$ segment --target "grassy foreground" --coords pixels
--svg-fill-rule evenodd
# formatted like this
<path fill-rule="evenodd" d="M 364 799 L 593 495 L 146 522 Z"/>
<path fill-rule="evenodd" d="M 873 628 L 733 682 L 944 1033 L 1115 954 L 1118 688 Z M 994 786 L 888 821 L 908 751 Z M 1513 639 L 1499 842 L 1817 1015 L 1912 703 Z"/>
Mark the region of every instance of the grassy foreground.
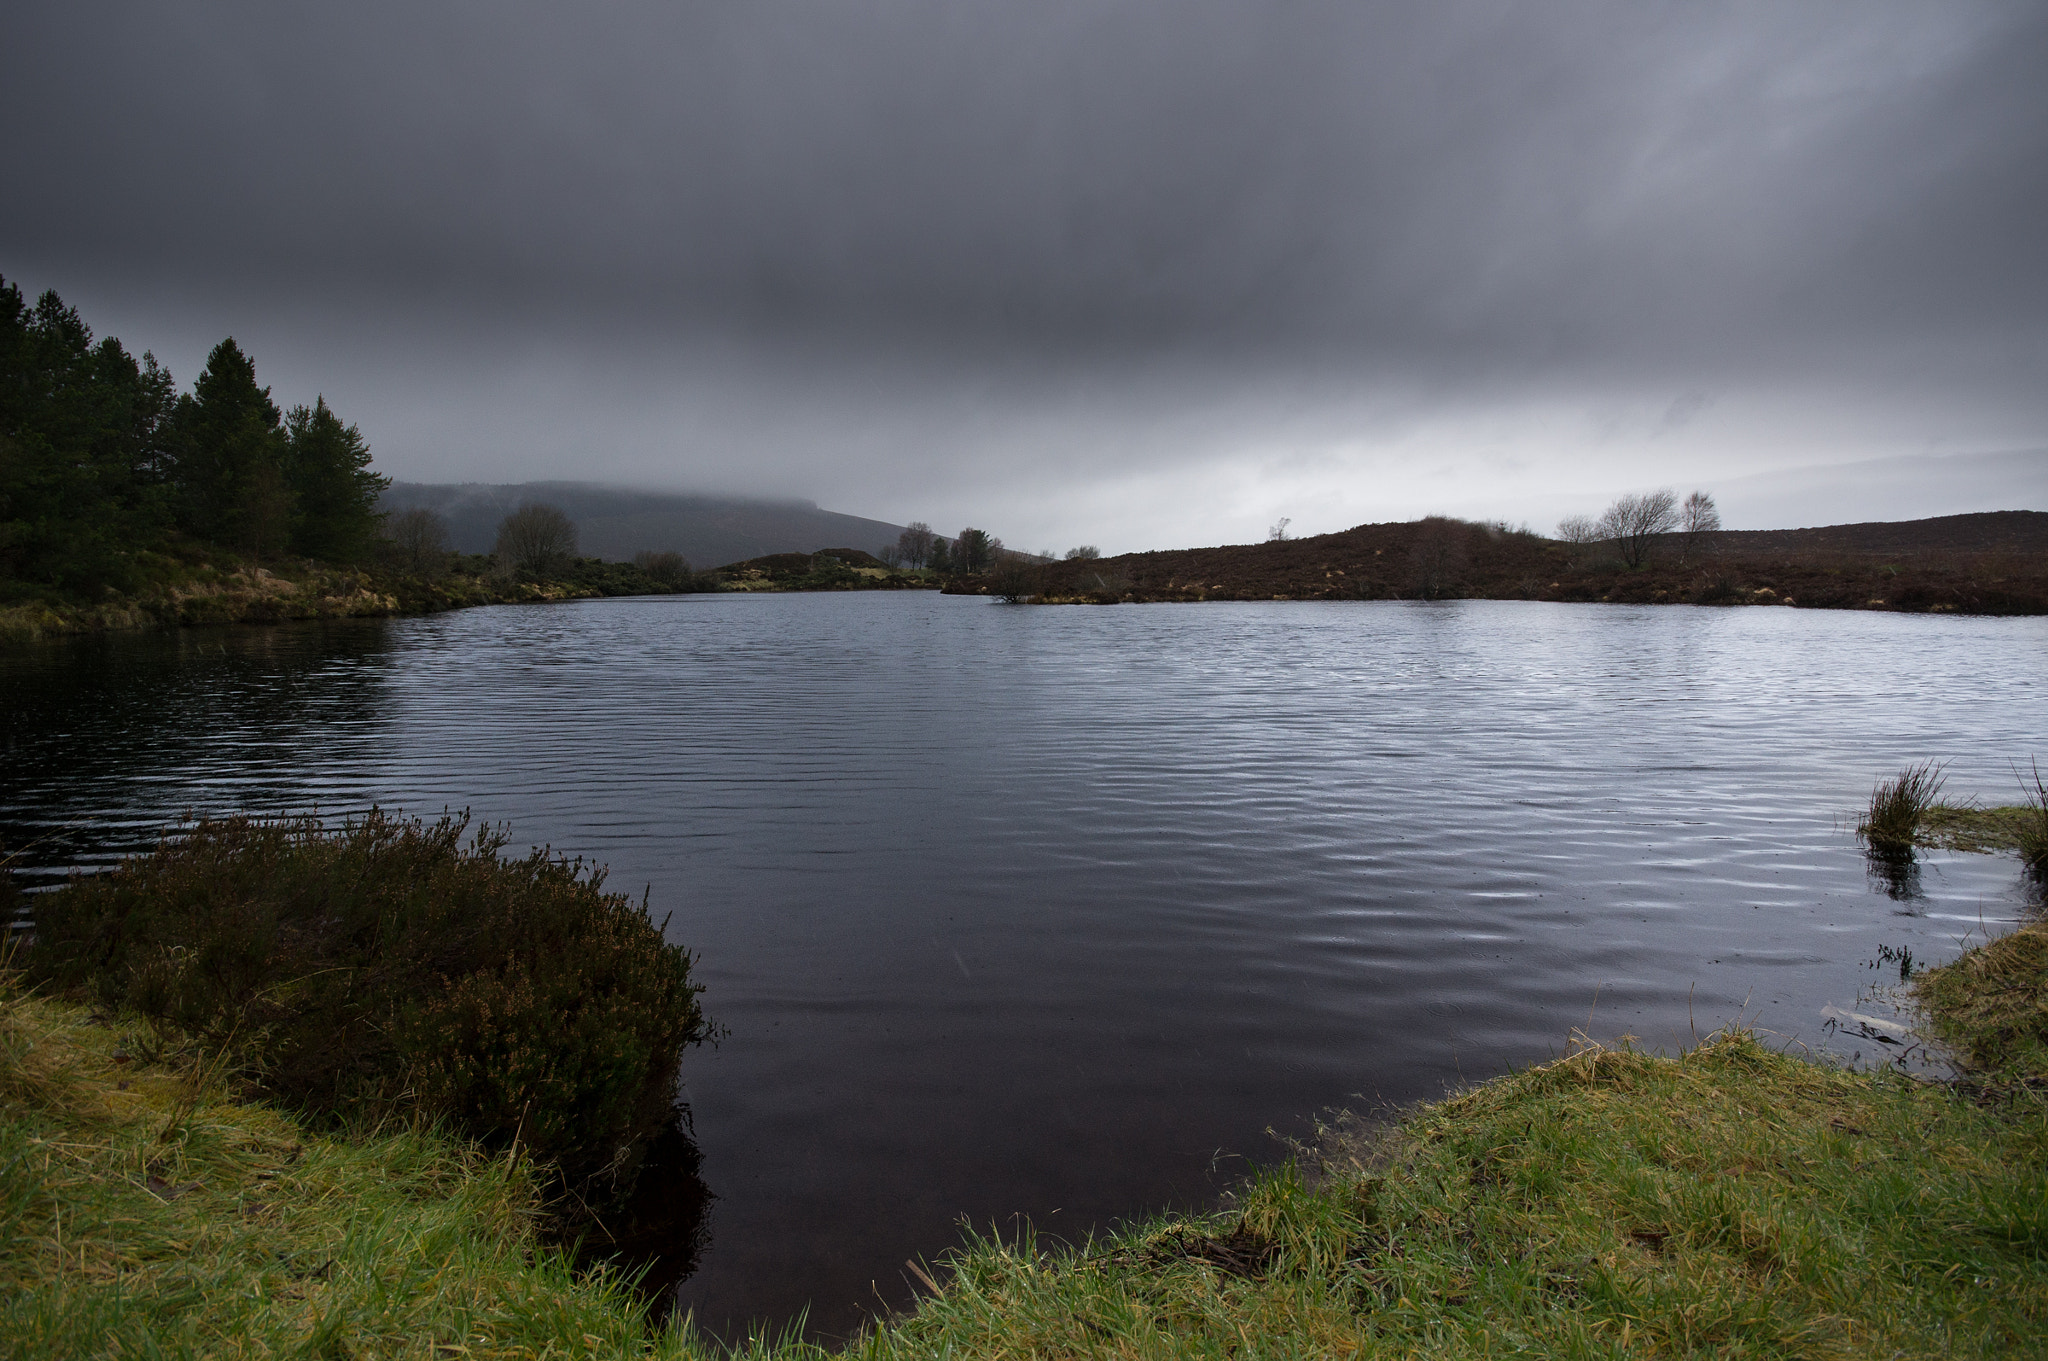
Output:
<path fill-rule="evenodd" d="M 11 981 L 0 996 L 0 1354 L 12 1357 L 161 1356 L 446 1356 L 472 1345 L 482 1355 L 616 1355 L 638 1351 L 650 1336 L 621 1281 L 602 1274 L 578 1280 L 561 1256 L 532 1247 L 538 1203 L 526 1170 L 516 1158 L 485 1159 L 450 1141 L 408 1130 L 349 1140 L 311 1136 L 283 1114 L 234 1101 L 204 1070 L 176 1071 L 129 1057 L 136 1040 L 78 1008 L 26 996 Z"/>
<path fill-rule="evenodd" d="M 1818 1357 L 2048 1355 L 2048 1115 L 2044 1102 L 2048 932 L 2036 924 L 1922 977 L 1935 1027 L 1999 1081 L 1950 1087 L 1836 1069 L 1770 1051 L 1747 1033 L 1721 1034 L 1677 1059 L 1595 1046 L 1417 1111 L 1393 1131 L 1364 1139 L 1333 1132 L 1309 1158 L 1251 1181 L 1223 1214 L 1152 1221 L 1075 1250 L 979 1239 L 928 1272 L 942 1286 L 912 1314 L 877 1326 L 842 1350 L 849 1357 L 1719 1356 Z M 277 1113 L 236 1103 L 196 1076 L 127 1061 L 119 1027 L 7 986 L 0 1021 L 0 1353 L 15 1355 L 685 1356 L 713 1350 L 685 1329 L 653 1329 L 616 1275 L 578 1276 L 531 1237 L 537 1206 L 523 1168 L 414 1131 L 344 1141 L 311 1136 Z M 748 1352 L 821 1355 L 817 1348 L 755 1343 Z"/>

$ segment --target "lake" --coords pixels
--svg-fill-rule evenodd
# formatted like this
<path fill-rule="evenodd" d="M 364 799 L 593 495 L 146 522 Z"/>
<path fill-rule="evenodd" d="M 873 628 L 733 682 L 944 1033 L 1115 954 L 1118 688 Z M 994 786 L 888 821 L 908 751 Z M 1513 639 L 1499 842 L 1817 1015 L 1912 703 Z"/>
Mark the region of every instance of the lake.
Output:
<path fill-rule="evenodd" d="M 829 1335 L 910 1297 L 906 1258 L 934 1258 L 970 1223 L 1075 1238 L 1123 1216 L 1206 1202 L 1330 1109 L 1381 1110 L 1563 1052 L 1574 1029 L 1672 1050 L 1738 1017 L 1790 1042 L 1869 1061 L 1880 1046 L 1826 1029 L 1823 1013 L 1898 975 L 1881 948 L 1935 963 L 2017 919 L 2027 900 L 2013 859 L 1931 854 L 1911 885 L 1872 876 L 1849 828 L 1875 780 L 1923 758 L 1948 761 L 1950 794 L 2016 801 L 2010 762 L 2048 753 L 2048 620 L 1460 601 L 1030 608 L 927 593 L 643 598 L 473 610 L 427 618 L 90 639 L 0 653 L 6 720 L 0 835 L 42 879 L 144 846 L 185 811 L 470 810 L 532 843 L 600 860 L 697 954 L 707 1009 L 731 1034 L 685 1060 L 686 1091 L 712 1203 L 702 1258 L 676 1299 L 718 1329 L 807 1318 Z"/>

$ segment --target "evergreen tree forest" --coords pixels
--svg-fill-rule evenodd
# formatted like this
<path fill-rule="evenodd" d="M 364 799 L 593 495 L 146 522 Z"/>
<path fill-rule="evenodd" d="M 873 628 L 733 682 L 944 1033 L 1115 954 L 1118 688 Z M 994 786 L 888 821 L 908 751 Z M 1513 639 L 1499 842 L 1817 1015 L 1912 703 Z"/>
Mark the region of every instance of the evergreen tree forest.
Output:
<path fill-rule="evenodd" d="M 253 360 L 230 338 L 215 346 L 189 393 L 147 352 L 138 360 L 114 337 L 101 338 L 52 291 L 28 305 L 18 286 L 0 277 L 0 577 L 16 594 L 24 588 L 80 596 L 133 591 L 161 577 L 169 559 L 220 550 L 259 562 L 287 555 L 333 563 L 359 562 L 373 549 L 381 519 L 375 505 L 388 480 L 370 471 L 369 445 L 323 401 L 282 412 L 257 381 Z"/>

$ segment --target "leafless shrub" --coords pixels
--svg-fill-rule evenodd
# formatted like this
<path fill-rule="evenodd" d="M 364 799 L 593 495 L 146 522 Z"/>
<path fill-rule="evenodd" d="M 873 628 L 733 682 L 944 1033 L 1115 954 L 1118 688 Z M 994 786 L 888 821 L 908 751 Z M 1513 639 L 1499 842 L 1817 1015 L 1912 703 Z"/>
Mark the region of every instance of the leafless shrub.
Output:
<path fill-rule="evenodd" d="M 576 553 L 577 533 L 573 521 L 559 508 L 545 503 L 527 502 L 510 514 L 501 523 L 493 553 L 504 568 L 540 575 L 565 565 Z"/>
<path fill-rule="evenodd" d="M 385 522 L 385 533 L 404 570 L 423 576 L 436 574 L 446 564 L 448 529 L 444 518 L 432 509 L 416 507 L 394 514 Z"/>
<path fill-rule="evenodd" d="M 676 591 L 686 590 L 692 582 L 692 571 L 690 563 L 680 552 L 644 550 L 634 556 L 634 564 L 658 584 Z"/>

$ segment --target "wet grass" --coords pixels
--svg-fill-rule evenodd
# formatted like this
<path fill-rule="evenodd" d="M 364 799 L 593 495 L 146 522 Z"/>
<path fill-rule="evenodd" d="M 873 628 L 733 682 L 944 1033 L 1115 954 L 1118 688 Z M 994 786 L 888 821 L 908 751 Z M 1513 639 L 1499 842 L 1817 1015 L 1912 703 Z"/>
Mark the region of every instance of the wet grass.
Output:
<path fill-rule="evenodd" d="M 318 1136 L 277 1110 L 232 1099 L 211 1064 L 153 1065 L 134 1056 L 136 1037 L 76 1006 L 31 997 L 11 979 L 0 983 L 0 1356 L 390 1356 L 638 1354 L 656 1337 L 623 1280 L 602 1270 L 578 1279 L 562 1253 L 537 1247 L 533 1230 L 541 1209 L 530 1168 L 517 1157 L 488 1157 L 425 1130 L 399 1129 L 353 1137 Z"/>
<path fill-rule="evenodd" d="M 1219 1212 L 1157 1218 L 1076 1247 L 970 1234 L 954 1254 L 915 1266 L 929 1297 L 835 1350 L 780 1338 L 740 1343 L 746 1357 L 956 1358 L 1377 1357 L 1843 1357 L 2048 1356 L 2048 927 L 2033 925 L 1914 978 L 1931 1026 L 1970 1070 L 1967 1082 L 1937 1085 L 1890 1071 L 1852 1072 L 1778 1051 L 1746 1030 L 1721 1033 L 1676 1058 L 1581 1042 L 1570 1055 L 1419 1109 L 1387 1128 L 1335 1127 L 1294 1160 L 1249 1180 Z M 532 1168 L 416 1129 L 322 1135 L 271 1109 L 231 1101 L 204 1063 L 143 1063 L 122 1024 L 0 984 L 0 1355 L 700 1356 L 720 1350 L 683 1326 L 655 1327 L 615 1273 L 578 1274 L 534 1235 L 541 1211 Z"/>
<path fill-rule="evenodd" d="M 1952 1092 L 1897 1076 L 1845 1073 L 1768 1050 L 1747 1033 L 1726 1033 L 1675 1060 L 1597 1046 L 1419 1112 L 1381 1145 L 1327 1144 L 1317 1177 L 1286 1168 L 1250 1183 L 1228 1216 L 1158 1222 L 1071 1256 L 982 1241 L 959 1256 L 950 1285 L 909 1319 L 851 1349 L 855 1355 L 1100 1356 L 1270 1355 L 1807 1356 L 2039 1354 L 2048 1314 L 2048 1187 L 2040 1113 L 1990 1112 Z"/>
<path fill-rule="evenodd" d="M 2048 1101 L 2048 925 L 2037 921 L 1972 951 L 1951 964 L 1922 973 L 1914 983 L 1934 1033 L 1962 1057 L 1976 1082 L 1992 1090 L 2031 1093 L 2037 1105 Z"/>
<path fill-rule="evenodd" d="M 1432 1106 L 1375 1135 L 1331 1131 L 1307 1156 L 1252 1179 L 1219 1214 L 1154 1219 L 1075 1249 L 973 1235 L 949 1258 L 918 1267 L 935 1288 L 913 1313 L 879 1324 L 839 1350 L 766 1339 L 736 1349 L 762 1358 L 1320 1356 L 2001 1356 L 2041 1354 L 2048 1329 L 2048 1122 L 2023 1085 L 1996 1100 L 1890 1073 L 1850 1073 L 1770 1050 L 1752 1034 L 1731 1031 L 1675 1059 L 1595 1045 Z M 538 1201 L 528 1168 L 421 1131 L 322 1136 L 269 1109 L 233 1102 L 200 1071 L 130 1060 L 121 1028 L 11 989 L 0 1006 L 0 1353 L 408 1356 L 690 1356 L 717 1350 L 682 1327 L 656 1328 L 616 1274 L 575 1275 L 564 1255 L 535 1246 Z M 2001 1035 L 2027 987 L 2039 1019 L 2041 954 L 1987 949 L 1928 977 L 1931 1002 Z M 2041 1074 L 2037 1043 L 1996 1053 L 2001 1074 Z"/>

